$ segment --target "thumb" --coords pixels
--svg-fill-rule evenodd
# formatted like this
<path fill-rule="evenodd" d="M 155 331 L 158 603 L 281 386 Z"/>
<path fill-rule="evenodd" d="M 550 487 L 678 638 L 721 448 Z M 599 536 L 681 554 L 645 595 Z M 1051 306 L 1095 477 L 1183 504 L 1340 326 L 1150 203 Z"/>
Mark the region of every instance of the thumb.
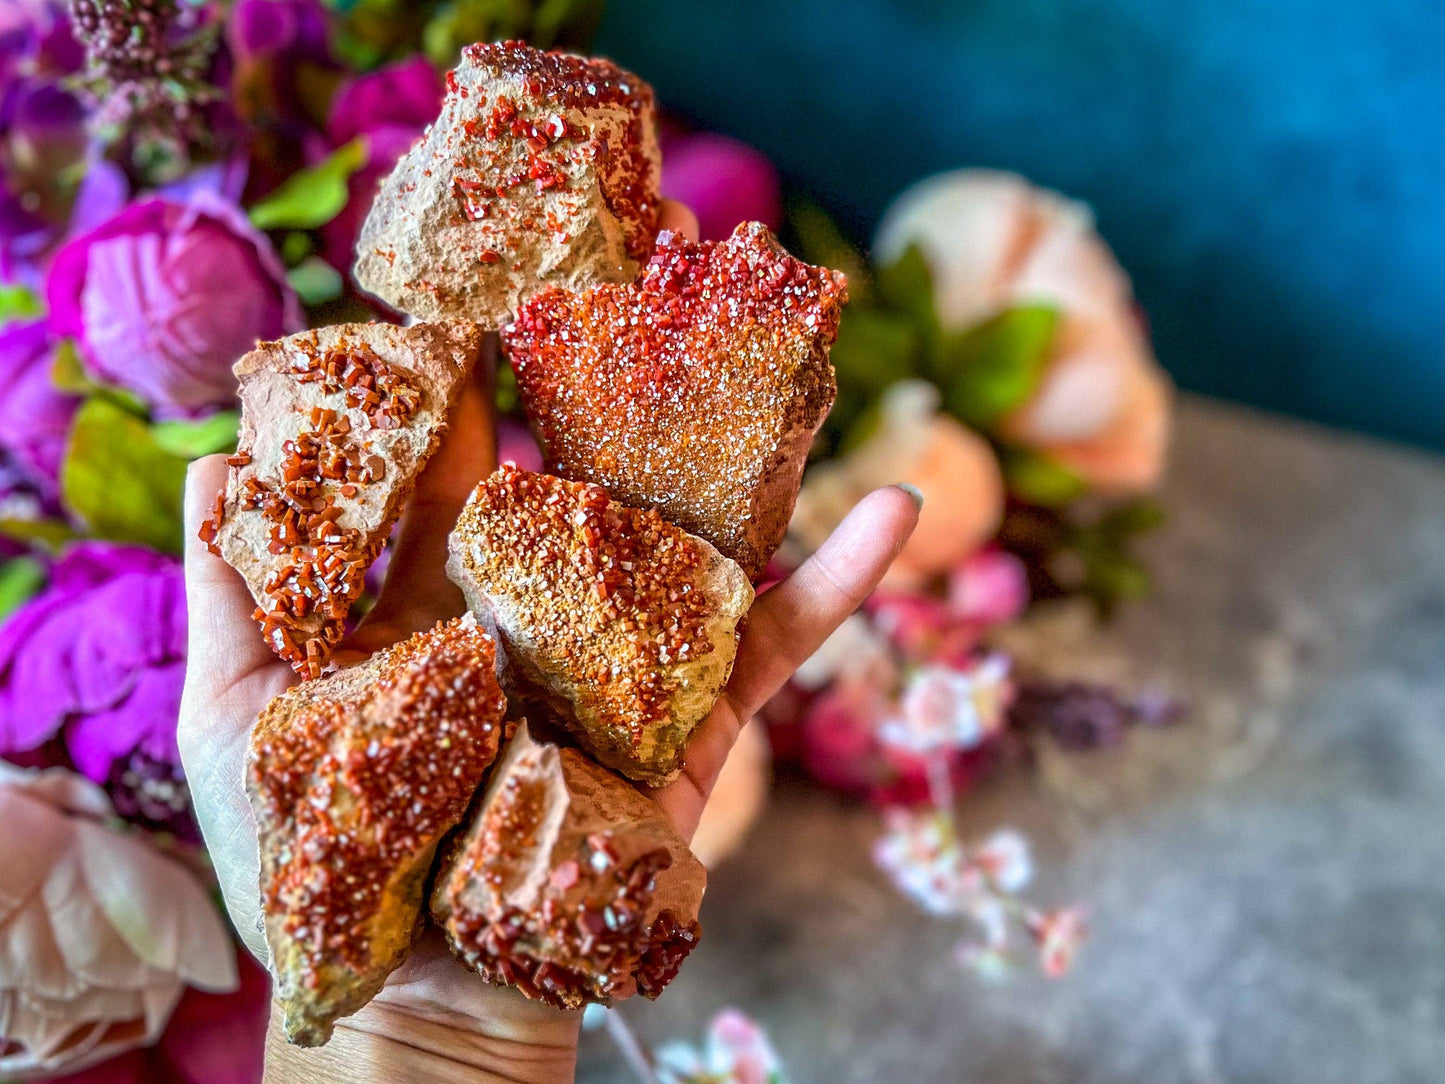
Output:
<path fill-rule="evenodd" d="M 211 455 L 192 462 L 187 474 L 184 506 L 185 538 L 184 562 L 188 621 L 188 662 L 187 681 L 201 696 L 215 696 L 235 686 L 240 680 L 275 659 L 251 617 L 256 605 L 242 577 L 204 544 L 198 535 L 205 520 L 214 515 L 218 496 L 224 492 L 229 468 L 224 455 Z"/>

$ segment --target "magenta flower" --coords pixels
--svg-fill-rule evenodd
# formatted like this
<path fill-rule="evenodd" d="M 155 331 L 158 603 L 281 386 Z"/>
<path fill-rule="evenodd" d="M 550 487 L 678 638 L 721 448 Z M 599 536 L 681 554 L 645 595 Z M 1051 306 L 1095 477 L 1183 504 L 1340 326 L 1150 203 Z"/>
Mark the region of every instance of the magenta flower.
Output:
<path fill-rule="evenodd" d="M 928 771 L 931 758 L 945 757 L 953 791 L 958 794 L 967 788 L 988 763 L 989 745 L 967 751 L 954 747 L 938 752 L 922 753 L 883 742 L 882 729 L 898 707 L 886 690 L 876 690 L 861 683 L 839 682 L 807 701 L 797 727 L 796 754 L 808 775 L 825 786 L 884 806 L 899 805 L 912 806 L 930 802 Z"/>
<path fill-rule="evenodd" d="M 983 625 L 958 618 L 945 600 L 919 590 L 893 590 L 881 587 L 864 605 L 876 628 L 910 661 L 916 664 L 934 663 L 958 667 L 969 666 L 979 646 Z"/>
<path fill-rule="evenodd" d="M 76 71 L 83 61 L 83 51 L 71 34 L 64 5 L 50 0 L 13 0 L 0 6 L 0 280 L 38 284 L 45 253 L 61 234 L 66 214 L 66 196 L 54 178 L 81 160 L 86 146 L 83 110 L 78 99 L 62 86 L 62 79 Z"/>
<path fill-rule="evenodd" d="M 273 339 L 305 326 L 300 305 L 286 280 L 284 267 L 269 243 L 234 205 L 202 190 L 183 203 L 159 198 L 133 203 L 106 222 L 69 242 L 56 255 L 46 284 L 53 332 L 74 337 L 86 364 L 97 377 L 135 391 L 162 416 L 193 415 L 234 402 L 237 391 L 231 365 L 259 339 Z"/>
<path fill-rule="evenodd" d="M 356 235 L 381 182 L 439 112 L 445 91 L 441 78 L 427 59 L 419 56 L 344 81 L 331 102 L 326 134 L 331 147 L 338 147 L 361 135 L 367 138 L 367 161 L 348 181 L 349 198 L 344 210 L 322 229 L 325 257 L 341 271 L 350 268 Z"/>
<path fill-rule="evenodd" d="M 1030 600 L 1026 568 L 1017 556 L 1000 549 L 989 547 L 976 552 L 954 568 L 948 578 L 948 600 L 950 612 L 960 620 L 985 626 L 1005 623 L 1020 616 Z"/>
<path fill-rule="evenodd" d="M 329 59 L 326 9 L 316 0 L 237 0 L 227 25 L 227 39 L 233 53 L 243 63 L 262 58 L 283 58 L 288 61 Z"/>
<path fill-rule="evenodd" d="M 50 584 L 0 626 L 0 756 L 27 752 L 59 736 L 77 769 L 97 783 L 109 784 L 121 813 L 163 823 L 186 809 L 175 732 L 185 662 L 186 612 L 180 561 L 139 547 L 96 542 L 74 546 L 53 566 Z"/>
<path fill-rule="evenodd" d="M 760 221 L 776 230 L 781 218 L 780 182 L 772 163 L 757 149 L 730 137 L 707 132 L 673 136 L 664 145 L 661 187 L 663 196 L 686 203 L 698 216 L 702 240 L 725 240 L 740 221 Z"/>
<path fill-rule="evenodd" d="M 71 420 L 78 400 L 57 391 L 51 379 L 53 348 L 43 321 L 13 323 L 0 330 L 0 445 L 44 497 L 55 498 L 58 473 Z"/>
<path fill-rule="evenodd" d="M 512 418 L 504 416 L 498 419 L 498 461 L 514 463 L 524 470 L 538 472 L 543 471 L 543 459 L 539 448 L 525 424 Z"/>

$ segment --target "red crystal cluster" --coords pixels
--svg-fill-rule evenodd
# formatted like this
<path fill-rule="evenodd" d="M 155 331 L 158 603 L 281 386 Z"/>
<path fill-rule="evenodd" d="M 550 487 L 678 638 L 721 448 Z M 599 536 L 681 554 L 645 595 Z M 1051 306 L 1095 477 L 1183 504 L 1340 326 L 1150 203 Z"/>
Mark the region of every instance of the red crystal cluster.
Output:
<path fill-rule="evenodd" d="M 260 825 L 285 826 L 284 843 L 262 887 L 267 914 L 284 914 L 286 933 L 302 945 L 311 984 L 321 963 L 339 963 L 359 973 L 368 968 L 372 926 L 398 868 L 426 851 L 463 815 L 499 746 L 505 701 L 495 678 L 495 647 L 491 638 L 466 619 L 456 619 L 410 638 L 374 662 L 376 678 L 361 700 L 305 684 L 272 702 L 259 720 L 253 742 L 250 783 Z"/>

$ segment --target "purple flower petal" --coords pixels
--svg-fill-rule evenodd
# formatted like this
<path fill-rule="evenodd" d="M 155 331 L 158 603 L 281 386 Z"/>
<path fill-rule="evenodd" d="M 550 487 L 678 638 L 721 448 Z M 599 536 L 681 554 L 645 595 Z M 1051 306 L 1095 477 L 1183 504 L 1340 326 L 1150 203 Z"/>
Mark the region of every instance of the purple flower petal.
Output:
<path fill-rule="evenodd" d="M 197 190 L 184 203 L 156 198 L 132 204 L 99 226 L 68 243 L 54 258 L 47 286 L 51 325 L 57 333 L 75 337 L 87 365 L 100 377 L 135 391 L 163 416 L 194 416 L 235 401 L 236 385 L 230 366 L 259 339 L 272 339 L 305 326 L 300 304 L 285 278 L 285 268 L 265 237 L 249 225 L 240 209 L 209 191 Z"/>
<path fill-rule="evenodd" d="M 675 137 L 666 143 L 661 182 L 662 195 L 686 203 L 697 215 L 703 240 L 725 240 L 739 222 L 757 220 L 776 230 L 781 217 L 780 187 L 776 171 L 764 154 L 737 140 L 710 132 Z"/>
<path fill-rule="evenodd" d="M 184 670 L 185 604 L 180 561 L 139 547 L 87 542 L 72 548 L 55 564 L 49 586 L 0 625 L 0 756 L 36 748 L 64 730 L 66 747 L 79 767 L 94 780 L 106 781 L 116 763 L 138 752 L 154 761 L 176 764 L 175 727 Z"/>

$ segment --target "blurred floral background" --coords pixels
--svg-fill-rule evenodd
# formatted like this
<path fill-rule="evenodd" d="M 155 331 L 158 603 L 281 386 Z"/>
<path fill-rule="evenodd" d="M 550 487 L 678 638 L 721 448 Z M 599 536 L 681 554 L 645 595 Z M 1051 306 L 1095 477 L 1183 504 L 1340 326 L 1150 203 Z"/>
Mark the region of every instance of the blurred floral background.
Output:
<path fill-rule="evenodd" d="M 251 1082 L 259 1079 L 268 985 L 224 923 L 179 766 L 174 730 L 186 654 L 179 501 L 188 460 L 234 447 L 238 419 L 231 363 L 255 341 L 338 320 L 393 317 L 359 297 L 349 277 L 352 242 L 378 182 L 439 110 L 445 70 L 469 41 L 520 36 L 542 46 L 586 48 L 602 11 L 589 0 L 421 3 L 240 0 L 224 3 L 5 0 L 0 18 L 0 825 L 0 1079 Z M 696 849 L 712 865 L 740 844 L 777 771 L 877 807 L 876 874 L 928 914 L 957 925 L 960 982 L 1027 967 L 1062 976 L 1087 936 L 1080 905 L 1027 897 L 1034 867 L 1028 840 L 1006 826 L 984 839 L 961 839 L 952 813 L 984 773 L 1027 770 L 1040 744 L 1073 752 L 1125 743 L 1131 727 L 1171 725 L 1185 709 L 1167 690 L 1104 685 L 1039 667 L 1008 629 L 1042 601 L 1103 621 L 1150 589 L 1135 543 L 1167 514 L 1154 498 L 1169 452 L 1172 387 L 1153 357 L 1147 319 L 1086 205 L 1012 174 L 964 168 L 921 178 L 895 196 L 871 238 L 848 235 L 756 148 L 667 115 L 662 191 L 696 209 L 704 238 L 724 238 L 744 218 L 766 221 L 800 257 L 847 271 L 852 296 L 833 353 L 840 399 L 818 443 L 774 579 L 804 558 L 869 488 L 903 480 L 925 495 L 921 525 L 884 585 L 746 731 L 700 832 Z M 644 1054 L 641 1070 L 670 1081 L 781 1080 L 785 1071 L 757 1023 L 722 1005 L 705 1038 Z M 498 388 L 504 458 L 538 461 L 504 372 Z"/>

